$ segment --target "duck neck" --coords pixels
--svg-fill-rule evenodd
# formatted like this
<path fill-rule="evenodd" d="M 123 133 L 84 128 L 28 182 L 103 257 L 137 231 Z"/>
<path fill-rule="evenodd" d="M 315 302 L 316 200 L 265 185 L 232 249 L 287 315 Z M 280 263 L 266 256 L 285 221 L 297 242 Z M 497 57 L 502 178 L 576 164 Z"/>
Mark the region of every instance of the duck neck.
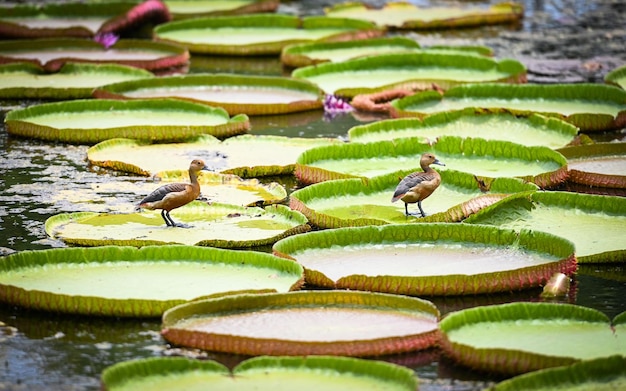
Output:
<path fill-rule="evenodd" d="M 198 178 L 197 173 L 195 170 L 189 169 L 189 175 L 190 183 L 195 186 L 199 185 L 198 184 Z"/>
<path fill-rule="evenodd" d="M 421 167 L 424 172 L 429 172 L 434 170 L 431 168 L 429 164 L 421 164 Z"/>

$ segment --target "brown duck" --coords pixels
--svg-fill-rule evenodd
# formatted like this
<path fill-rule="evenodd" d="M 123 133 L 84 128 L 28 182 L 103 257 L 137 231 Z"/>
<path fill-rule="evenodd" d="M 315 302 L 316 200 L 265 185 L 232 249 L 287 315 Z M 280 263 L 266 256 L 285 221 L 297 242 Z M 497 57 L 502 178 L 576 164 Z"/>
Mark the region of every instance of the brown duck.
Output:
<path fill-rule="evenodd" d="M 208 169 L 203 160 L 197 159 L 192 161 L 189 167 L 189 173 L 190 183 L 172 183 L 161 186 L 155 190 L 138 203 L 138 208 L 143 208 L 151 210 L 161 209 L 161 215 L 167 226 L 189 228 L 184 224 L 174 222 L 169 213 L 173 209 L 178 208 L 187 204 L 196 199 L 200 193 L 200 186 L 198 182 L 197 175 L 199 171 Z"/>
<path fill-rule="evenodd" d="M 421 156 L 420 163 L 423 172 L 415 172 L 410 174 L 403 178 L 396 188 L 391 201 L 393 202 L 401 200 L 405 203 L 405 215 L 411 215 L 408 211 L 408 203 L 417 203 L 420 212 L 423 218 L 426 215 L 421 206 L 421 202 L 428 197 L 437 189 L 441 182 L 441 178 L 439 173 L 430 167 L 431 164 L 446 166 L 441 162 L 431 153 L 425 153 Z"/>

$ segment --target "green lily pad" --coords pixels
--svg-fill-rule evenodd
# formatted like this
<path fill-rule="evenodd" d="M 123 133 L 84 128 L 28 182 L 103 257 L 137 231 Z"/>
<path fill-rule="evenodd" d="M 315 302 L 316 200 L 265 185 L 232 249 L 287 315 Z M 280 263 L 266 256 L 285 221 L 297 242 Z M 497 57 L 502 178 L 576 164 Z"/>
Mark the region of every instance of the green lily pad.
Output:
<path fill-rule="evenodd" d="M 165 6 L 159 1 L 146 1 L 139 5 L 137 1 L 118 1 L 111 2 L 62 2 L 13 5 L 9 7 L 3 7 L 0 23 L 0 36 L 11 39 L 65 37 L 90 38 L 98 32 L 111 32 L 119 35 L 132 27 L 137 30 L 146 25 L 160 23 L 169 20 L 169 15 Z"/>
<path fill-rule="evenodd" d="M 306 283 L 327 288 L 374 291 L 407 295 L 465 295 L 512 291 L 540 287 L 555 273 L 571 274 L 577 269 L 573 243 L 566 240 L 546 233 L 526 231 L 519 233 L 510 230 L 454 223 L 423 223 L 347 228 L 317 231 L 282 239 L 272 246 L 275 255 L 295 260 L 305 268 Z"/>
<path fill-rule="evenodd" d="M 626 89 L 626 65 L 617 68 L 607 73 L 604 79 L 607 83 L 619 86 L 623 89 Z"/>
<path fill-rule="evenodd" d="M 424 349 L 434 346 L 439 339 L 438 320 L 439 312 L 433 304 L 425 300 L 386 294 L 354 291 L 332 291 L 307 291 L 258 295 L 243 294 L 220 298 L 203 300 L 174 307 L 164 313 L 162 335 L 169 343 L 206 350 L 251 355 L 325 355 L 368 356 L 390 354 Z"/>
<path fill-rule="evenodd" d="M 221 137 L 225 137 L 246 132 L 249 128 L 248 116 L 242 114 L 231 118 L 225 110 L 191 102 L 173 99 L 149 100 L 97 100 L 89 99 L 40 104 L 10 111 L 5 118 L 6 129 L 10 134 L 47 140 L 78 143 L 95 143 L 113 138 L 126 137 L 142 140 L 179 141 L 203 134 L 209 134 Z"/>
<path fill-rule="evenodd" d="M 262 206 L 274 204 L 282 202 L 287 199 L 287 192 L 285 188 L 277 182 L 272 182 L 268 184 L 262 184 L 258 179 L 254 178 L 245 180 L 235 175 L 214 173 L 205 171 L 198 172 L 198 182 L 200 183 L 203 197 L 208 199 L 212 202 L 223 203 L 244 206 Z M 189 180 L 188 170 L 174 170 L 157 173 L 153 176 L 164 182 L 185 182 Z"/>
<path fill-rule="evenodd" d="M 313 65 L 326 62 L 339 62 L 366 56 L 403 52 L 442 52 L 447 53 L 456 52 L 468 54 L 472 53 L 478 55 L 491 55 L 491 48 L 476 46 L 440 46 L 428 48 L 422 48 L 417 41 L 404 37 L 396 36 L 349 41 L 327 42 L 316 42 L 290 45 L 284 48 L 281 53 L 281 62 L 285 65 L 294 68 Z"/>
<path fill-rule="evenodd" d="M 437 167 L 438 171 L 444 171 L 449 169 L 467 172 L 485 179 L 503 177 L 516 177 L 533 182 L 541 187 L 553 187 L 566 180 L 567 174 L 567 161 L 562 155 L 546 147 L 528 147 L 504 141 L 491 141 L 450 136 L 441 137 L 432 147 L 415 138 L 407 138 L 367 143 L 349 143 L 311 148 L 298 157 L 295 174 L 303 183 L 315 183 L 326 180 L 354 177 L 370 178 L 408 168 L 419 170 L 419 163 L 421 155 L 426 152 L 433 152 L 440 161 L 444 163 L 446 167 Z"/>
<path fill-rule="evenodd" d="M 336 139 L 318 138 L 314 139 L 277 136 L 262 136 L 244 135 L 227 139 L 221 142 L 214 137 L 202 136 L 185 143 L 167 144 L 151 144 L 129 139 L 118 139 L 108 140 L 91 147 L 86 154 L 91 164 L 146 176 L 162 171 L 186 168 L 191 158 L 201 157 L 212 170 L 225 174 L 233 174 L 245 178 L 293 174 L 296 159 L 304 150 L 317 146 L 342 142 Z M 160 159 L 153 158 L 160 155 Z"/>
<path fill-rule="evenodd" d="M 155 38 L 160 41 L 178 44 L 185 46 L 193 53 L 221 55 L 266 55 L 279 54 L 284 47 L 290 44 L 323 40 L 344 40 L 352 38 L 362 38 L 382 35 L 384 30 L 377 28 L 373 23 L 362 21 L 338 18 L 330 18 L 322 16 L 313 16 L 302 18 L 295 16 L 283 14 L 257 14 L 255 15 L 221 16 L 202 18 L 196 18 L 166 23 L 158 26 L 154 30 Z"/>
<path fill-rule="evenodd" d="M 441 136 L 478 137 L 488 140 L 497 140 L 508 141 L 527 146 L 543 146 L 551 148 L 558 148 L 563 147 L 572 142 L 578 133 L 578 129 L 572 125 L 556 118 L 549 118 L 539 115 L 533 114 L 527 117 L 517 117 L 507 113 L 478 113 L 469 109 L 430 115 L 423 119 L 413 118 L 404 118 L 380 121 L 354 127 L 347 132 L 351 142 L 373 142 L 398 138 L 415 137 L 424 138 L 429 143 L 436 142 Z"/>
<path fill-rule="evenodd" d="M 512 23 L 522 20 L 524 11 L 523 6 L 519 4 L 507 2 L 495 4 L 487 8 L 483 7 L 465 7 L 461 8 L 445 7 L 430 7 L 420 8 L 407 2 L 396 1 L 386 4 L 383 8 L 377 9 L 371 8 L 364 4 L 353 2 L 333 6 L 324 10 L 327 16 L 352 18 L 371 21 L 381 26 L 404 29 L 425 29 L 480 26 L 493 24 Z"/>
<path fill-rule="evenodd" d="M 176 357 L 143 359 L 119 363 L 105 369 L 102 374 L 102 383 L 104 391 L 132 391 L 151 390 L 149 391 L 180 389 L 184 385 L 190 388 L 230 390 L 248 389 L 277 391 L 296 389 L 302 391 L 323 389 L 329 391 L 351 389 L 364 390 L 413 391 L 417 389 L 417 380 L 413 371 L 408 368 L 386 362 L 345 357 L 321 356 L 295 357 L 276 357 L 263 356 L 248 359 L 239 364 L 231 371 L 225 366 L 215 361 L 203 361 Z"/>
<path fill-rule="evenodd" d="M 492 391 L 510 391 L 523 389 L 530 391 L 547 391 L 559 389 L 576 390 L 586 390 L 607 391 L 620 389 L 626 387 L 626 357 L 617 355 L 612 357 L 585 360 L 566 366 L 556 367 L 535 371 L 500 382 L 493 387 Z"/>
<path fill-rule="evenodd" d="M 231 74 L 195 74 L 190 75 L 162 77 L 110 84 L 96 89 L 92 94 L 97 98 L 129 99 L 146 98 L 177 98 L 224 108 L 230 115 L 243 114 L 251 115 L 272 114 L 282 114 L 315 109 L 321 109 L 323 105 L 322 101 L 323 93 L 319 88 L 305 81 L 281 77 L 255 76 L 246 76 Z"/>
<path fill-rule="evenodd" d="M 369 179 L 348 179 L 322 182 L 296 190 L 290 196 L 290 207 L 303 213 L 311 223 L 322 228 L 334 228 L 369 225 L 396 224 L 419 222 L 449 222 L 460 221 L 479 210 L 490 205 L 515 192 L 532 191 L 536 189 L 535 185 L 524 183 L 520 179 L 506 178 L 498 178 L 487 184 L 487 189 L 471 174 L 449 170 L 441 171 L 442 182 L 435 192 L 421 204 L 428 215 L 424 218 L 405 215 L 404 205 L 400 203 L 391 203 L 391 197 L 402 176 L 408 175 L 411 171 L 402 171 Z"/>
<path fill-rule="evenodd" d="M 525 84 L 513 85 L 493 84 L 457 86 L 448 90 L 442 95 L 429 91 L 417 94 L 396 100 L 391 103 L 393 116 L 415 116 L 420 118 L 437 113 L 472 108 L 478 111 L 505 112 L 518 116 L 526 116 L 532 113 L 537 113 L 562 119 L 585 131 L 601 131 L 626 127 L 626 91 L 613 86 L 598 84 L 559 84 L 541 85 Z"/>
<path fill-rule="evenodd" d="M 29 63 L 0 64 L 0 98 L 15 99 L 56 99 L 60 100 L 89 98 L 94 88 L 107 84 L 153 77 L 154 75 L 148 71 L 131 67 L 113 64 L 98 65 L 94 64 L 77 64 L 67 63 L 56 73 L 46 73 L 37 65 Z"/>
<path fill-rule="evenodd" d="M 238 15 L 251 13 L 272 12 L 276 11 L 280 4 L 280 0 L 163 0 L 174 20 L 210 16 L 233 15 Z"/>
<path fill-rule="evenodd" d="M 568 181 L 585 185 L 596 187 L 602 187 L 626 189 L 626 143 L 596 143 L 591 145 L 575 146 L 560 149 L 559 152 L 567 158 L 569 173 Z"/>
<path fill-rule="evenodd" d="M 526 81 L 526 68 L 518 61 L 506 59 L 499 61 L 490 58 L 466 54 L 427 52 L 417 53 L 393 53 L 354 59 L 336 63 L 324 63 L 296 69 L 292 73 L 293 78 L 304 79 L 319 85 L 326 93 L 352 97 L 358 94 L 370 93 L 395 88 L 431 88 L 434 83 L 444 90 L 463 83 L 478 83 L 501 82 L 513 83 Z"/>
<path fill-rule="evenodd" d="M 209 204 L 199 201 L 193 202 L 171 212 L 176 221 L 191 226 L 191 228 L 168 227 L 164 223 L 159 211 L 144 211 L 140 213 L 122 214 L 82 212 L 58 214 L 47 219 L 45 225 L 46 233 L 51 237 L 71 245 L 86 246 L 123 245 L 139 246 L 163 244 L 178 244 L 208 246 L 227 248 L 243 248 L 270 245 L 281 238 L 310 230 L 305 216 L 282 205 L 272 205 L 265 208 L 253 207 L 243 207 L 226 204 Z"/>
<path fill-rule="evenodd" d="M 5 257 L 0 265 L 0 301 L 39 310 L 89 315 L 131 317 L 158 317 L 168 308 L 198 298 L 245 291 L 275 291 L 284 292 L 301 287 L 303 279 L 303 269 L 293 262 L 257 252 L 183 246 L 149 246 L 140 248 L 108 246 L 97 248 L 68 248 L 20 252 Z"/>
<path fill-rule="evenodd" d="M 454 360 L 476 369 L 513 375 L 556 366 L 568 365 L 579 361 L 626 354 L 626 342 L 619 337 L 626 331 L 622 326 L 613 330 L 607 316 L 600 312 L 586 307 L 564 304 L 540 303 L 512 303 L 499 305 L 486 306 L 463 310 L 449 314 L 439 323 L 443 334 L 442 347 Z"/>
<path fill-rule="evenodd" d="M 82 39 L 37 39 L 33 40 L 0 41 L 0 63 L 25 62 L 31 62 L 41 67 L 47 72 L 57 72 L 66 62 L 97 63 L 111 63 L 136 67 L 154 72 L 181 67 L 187 64 L 190 56 L 187 49 L 179 46 L 166 43 L 135 39 L 120 39 L 108 49 L 95 41 Z"/>
<path fill-rule="evenodd" d="M 623 239 L 623 233 L 626 226 L 626 198 L 561 192 L 537 192 L 535 193 L 514 195 L 479 212 L 467 219 L 467 223 L 485 224 L 518 230 L 527 229 L 549 232 L 572 241 L 576 247 L 576 255 L 579 263 L 625 262 L 626 258 L 626 244 Z"/>

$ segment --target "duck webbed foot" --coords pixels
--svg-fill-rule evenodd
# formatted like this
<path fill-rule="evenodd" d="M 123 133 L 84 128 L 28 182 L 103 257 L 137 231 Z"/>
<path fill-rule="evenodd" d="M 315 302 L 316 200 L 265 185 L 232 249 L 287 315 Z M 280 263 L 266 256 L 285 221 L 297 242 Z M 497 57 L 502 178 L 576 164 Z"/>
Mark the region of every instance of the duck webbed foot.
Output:
<path fill-rule="evenodd" d="M 178 223 L 173 220 L 167 211 L 163 210 L 162 210 L 161 214 L 163 219 L 168 227 L 190 228 L 192 227 L 192 226 L 182 223 Z"/>

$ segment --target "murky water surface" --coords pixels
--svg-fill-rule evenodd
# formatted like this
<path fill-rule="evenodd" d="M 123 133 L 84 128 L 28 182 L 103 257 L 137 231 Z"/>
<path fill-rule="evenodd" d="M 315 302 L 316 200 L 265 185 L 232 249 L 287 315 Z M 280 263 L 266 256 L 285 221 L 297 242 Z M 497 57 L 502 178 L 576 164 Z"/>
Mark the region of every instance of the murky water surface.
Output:
<path fill-rule="evenodd" d="M 160 319 L 137 320 L 88 318 L 34 312 L 0 304 L 0 390 L 99 390 L 99 374 L 105 367 L 121 361 L 164 354 L 178 354 L 181 350 L 169 348 L 159 334 Z M 63 245 L 46 237 L 43 224 L 48 217 L 62 212 L 95 211 L 101 212 L 130 210 L 142 195 L 151 179 L 90 167 L 86 160 L 87 145 L 72 145 L 9 137 L 3 127 L 0 131 L 0 246 L 18 251 L 46 249 Z M 615 1 L 550 0 L 546 1 L 524 1 L 526 16 L 520 28 L 495 27 L 414 35 L 421 43 L 440 43 L 445 40 L 452 44 L 486 44 L 496 48 L 496 56 L 564 56 L 570 58 L 597 56 L 611 50 L 613 43 L 604 35 L 604 45 L 594 45 L 594 28 L 601 24 L 594 19 L 603 8 L 605 13 L 622 12 Z M 481 390 L 499 379 L 459 367 L 435 350 L 383 358 L 389 361 L 414 368 L 420 379 L 420 390 Z M 572 296 L 565 301 L 597 309 L 612 317 L 626 310 L 626 279 L 623 265 L 580 266 Z M 348 128 L 379 118 L 367 115 L 355 114 L 328 119 L 319 111 L 300 114 L 251 118 L 252 133 L 305 137 L 346 137 Z M 228 72 L 275 75 L 286 74 L 276 59 L 232 59 L 192 58 L 191 72 Z M 538 301 L 539 291 L 532 291 L 475 297 L 431 298 L 443 314 L 464 308 L 516 301 Z M 579 26 L 586 26 L 579 45 L 550 45 L 549 41 L 536 43 L 528 40 L 534 32 L 556 31 L 544 36 L 550 38 Z M 281 10 L 288 13 L 311 14 L 321 12 L 319 3 L 284 1 Z M 215 359 L 231 367 L 245 357 L 188 351 L 188 355 Z M 623 132 L 618 131 L 592 136 L 601 141 L 623 140 Z M 2 113 L 34 102 L 0 101 Z M 283 182 L 290 191 L 298 186 L 292 178 L 282 178 Z M 578 53 L 582 45 L 588 45 L 594 53 Z M 416 1 L 416 5 L 427 6 L 430 1 Z M 133 190 L 135 183 L 141 191 Z"/>

